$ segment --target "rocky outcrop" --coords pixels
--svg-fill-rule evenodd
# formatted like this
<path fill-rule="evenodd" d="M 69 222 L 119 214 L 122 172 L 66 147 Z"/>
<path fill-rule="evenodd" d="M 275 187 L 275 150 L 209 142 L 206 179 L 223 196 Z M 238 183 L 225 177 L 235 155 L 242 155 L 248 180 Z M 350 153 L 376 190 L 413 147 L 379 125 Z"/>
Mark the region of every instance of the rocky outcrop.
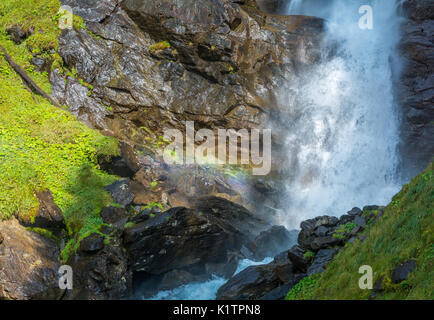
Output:
<path fill-rule="evenodd" d="M 57 205 L 54 201 L 53 196 L 50 190 L 46 190 L 37 193 L 36 196 L 38 200 L 39 204 L 37 211 L 34 217 L 31 218 L 30 221 L 19 221 L 24 225 L 30 227 L 47 229 L 58 232 L 66 227 L 61 209 Z"/>
<path fill-rule="evenodd" d="M 57 258 L 60 252 L 58 245 L 55 241 L 33 232 L 28 231 L 15 219 L 0 222 L 0 300 L 5 300 L 53 299 L 60 299 L 64 294 L 63 290 L 60 290 L 58 285 L 59 277 L 58 272 L 60 265 Z"/>
<path fill-rule="evenodd" d="M 434 78 L 433 74 L 434 68 L 434 46 L 432 34 L 434 33 L 434 3 L 429 0 L 406 0 L 403 5 L 405 13 L 408 18 L 402 29 L 401 53 L 405 59 L 405 63 L 400 86 L 398 90 L 403 113 L 402 134 L 403 141 L 401 145 L 401 149 L 403 160 L 403 168 L 406 172 L 406 178 L 410 178 L 423 170 L 432 160 L 434 153 L 434 111 L 433 107 L 434 101 Z"/>
<path fill-rule="evenodd" d="M 348 242 L 352 242 L 357 238 L 357 234 L 365 229 L 368 223 L 375 223 L 382 215 L 385 207 L 375 206 L 367 206 L 362 209 L 354 208 L 340 218 L 325 216 L 321 216 L 301 222 L 301 230 L 298 237 L 298 244 L 293 246 L 292 248 L 277 255 L 272 262 L 266 265 L 251 266 L 233 277 L 218 290 L 217 299 L 244 299 L 248 300 L 255 299 L 283 299 L 291 288 L 297 284 L 304 277 L 324 272 L 327 266 L 343 246 Z M 405 266 L 398 270 L 410 269 Z M 395 272 L 403 274 L 404 270 Z"/>
<path fill-rule="evenodd" d="M 68 290 L 63 298 L 67 300 L 114 300 L 125 299 L 131 296 L 132 291 L 132 274 L 128 264 L 128 256 L 116 237 L 112 237 L 112 242 L 108 244 L 104 244 L 104 238 L 97 234 L 92 234 L 80 242 L 79 250 L 69 259 L 68 264 L 72 267 L 74 278 L 74 285 L 73 290 Z"/>
<path fill-rule="evenodd" d="M 64 30 L 60 37 L 59 52 L 68 68 L 76 70 L 80 81 L 55 71 L 51 73 L 52 95 L 61 103 L 69 106 L 69 110 L 81 120 L 92 126 L 103 130 L 107 134 L 142 145 L 151 138 L 159 138 L 164 127 L 183 129 L 185 120 L 194 120 L 199 128 L 265 128 L 287 110 L 279 104 L 277 96 L 288 76 L 297 77 L 298 69 L 314 64 L 319 58 L 319 44 L 322 40 L 323 20 L 311 17 L 265 15 L 253 1 L 211 0 L 188 1 L 112 0 L 99 1 L 91 5 L 85 0 L 62 0 L 63 4 L 71 6 L 75 14 L 84 17 L 87 30 Z M 277 144 L 274 153 L 278 154 L 279 136 L 275 135 L 272 142 Z M 284 128 L 286 124 L 277 121 L 275 125 Z M 276 169 L 283 165 L 280 160 Z"/>
<path fill-rule="evenodd" d="M 293 265 L 289 259 L 285 258 L 283 259 L 276 259 L 271 263 L 266 265 L 254 266 L 249 267 L 233 277 L 224 285 L 218 290 L 217 297 L 218 300 L 258 300 L 280 287 L 290 282 L 294 283 Z M 284 293 L 281 299 L 286 294 Z"/>

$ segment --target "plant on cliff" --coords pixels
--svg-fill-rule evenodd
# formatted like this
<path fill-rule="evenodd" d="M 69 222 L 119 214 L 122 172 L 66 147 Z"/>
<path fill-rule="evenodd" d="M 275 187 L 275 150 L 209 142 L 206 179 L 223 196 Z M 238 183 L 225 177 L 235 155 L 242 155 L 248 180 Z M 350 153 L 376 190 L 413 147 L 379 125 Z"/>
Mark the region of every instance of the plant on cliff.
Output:
<path fill-rule="evenodd" d="M 100 232 L 103 222 L 98 216 L 102 207 L 112 204 L 112 199 L 103 187 L 117 180 L 117 178 L 99 170 L 97 158 L 101 156 L 119 155 L 117 139 L 102 136 L 99 132 L 83 125 L 67 112 L 55 107 L 43 98 L 28 91 L 17 74 L 11 68 L 1 53 L 0 55 L 0 220 L 16 215 L 25 220 L 31 220 L 37 210 L 38 204 L 35 193 L 47 189 L 52 191 L 56 204 L 61 208 L 71 237 L 62 255 L 65 260 L 78 246 L 81 239 L 94 232 Z M 56 51 L 58 46 L 57 37 L 60 31 L 57 26 L 57 15 L 60 5 L 58 0 L 12 0 L 0 2 L 0 43 L 12 57 L 44 91 L 50 93 L 50 85 L 47 74 L 36 72 L 30 62 L 34 55 L 55 61 L 60 59 Z M 12 42 L 6 30 L 12 23 L 31 33 L 19 46 Z M 82 20 L 74 19 L 76 28 L 82 27 Z M 48 235 L 44 230 L 34 229 L 33 231 Z"/>
<path fill-rule="evenodd" d="M 325 272 L 318 277 L 317 284 L 312 286 L 310 280 L 299 282 L 296 295 L 292 289 L 288 297 L 298 299 L 367 299 L 371 296 L 372 290 L 360 290 L 359 285 L 359 268 L 363 265 L 368 265 L 372 267 L 374 272 L 374 283 L 382 279 L 382 286 L 383 290 L 374 296 L 378 299 L 434 299 L 434 293 L 434 218 L 434 209 L 432 205 L 434 201 L 434 162 L 424 172 L 416 177 L 397 194 L 386 208 L 383 216 L 376 223 L 369 225 L 363 236 L 367 238 L 363 241 L 358 240 L 342 249 L 328 266 Z M 395 283 L 391 281 L 393 270 L 400 264 L 410 260 L 416 260 L 416 268 L 403 283 Z"/>

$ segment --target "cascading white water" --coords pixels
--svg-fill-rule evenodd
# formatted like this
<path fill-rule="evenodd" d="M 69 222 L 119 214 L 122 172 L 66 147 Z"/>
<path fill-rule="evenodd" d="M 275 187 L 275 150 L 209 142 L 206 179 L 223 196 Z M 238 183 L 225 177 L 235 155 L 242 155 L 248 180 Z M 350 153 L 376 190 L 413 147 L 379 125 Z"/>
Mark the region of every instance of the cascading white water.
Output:
<path fill-rule="evenodd" d="M 300 14 L 323 17 L 327 22 L 326 40 L 337 42 L 338 48 L 336 55 L 290 81 L 286 93 L 282 95 L 281 104 L 286 105 L 291 116 L 288 127 L 287 144 L 292 173 L 288 186 L 288 210 L 279 216 L 279 222 L 290 228 L 297 228 L 302 220 L 324 214 L 340 216 L 353 207 L 369 204 L 387 204 L 399 188 L 396 170 L 398 162 L 397 150 L 399 117 L 393 97 L 393 79 L 399 71 L 399 59 L 396 48 L 400 39 L 399 34 L 400 19 L 397 0 L 292 0 L 288 8 L 288 14 Z M 359 29 L 359 8 L 363 5 L 370 5 L 373 10 L 374 25 L 372 30 Z"/>
<path fill-rule="evenodd" d="M 399 71 L 399 59 L 396 48 L 399 41 L 399 29 L 400 19 L 395 0 L 292 0 L 289 4 L 287 14 L 300 14 L 323 17 L 327 20 L 327 40 L 336 42 L 339 46 L 335 56 L 289 80 L 288 85 L 281 97 L 281 104 L 287 106 L 290 117 L 287 133 L 287 147 L 293 174 L 288 184 L 288 209 L 279 216 L 277 223 L 284 225 L 290 229 L 297 228 L 302 220 L 325 214 L 340 216 L 353 207 L 374 203 L 386 204 L 400 187 L 396 172 L 398 157 L 396 153 L 399 119 L 393 97 L 393 81 Z M 214 299 L 218 289 L 227 280 L 217 277 L 204 283 L 193 283 L 168 291 L 160 292 L 150 299 Z M 360 5 L 372 5 L 374 17 L 374 30 L 359 30 L 359 9 Z M 237 272 L 251 265 L 258 264 L 248 260 L 242 260 Z M 271 262 L 270 257 L 259 264 Z"/>

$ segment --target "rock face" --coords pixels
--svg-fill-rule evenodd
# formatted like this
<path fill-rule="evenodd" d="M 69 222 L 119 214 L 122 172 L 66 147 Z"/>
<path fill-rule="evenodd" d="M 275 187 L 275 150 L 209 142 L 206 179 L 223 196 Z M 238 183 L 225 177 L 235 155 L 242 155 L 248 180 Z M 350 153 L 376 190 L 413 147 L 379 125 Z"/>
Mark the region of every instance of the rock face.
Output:
<path fill-rule="evenodd" d="M 185 283 L 186 279 L 204 280 L 214 274 L 226 277 L 230 277 L 234 272 L 242 255 L 241 248 L 249 245 L 257 234 L 268 226 L 265 222 L 255 217 L 244 208 L 224 199 L 214 198 L 205 198 L 197 203 L 195 209 L 179 208 L 173 208 L 166 212 L 157 214 L 125 230 L 124 235 L 124 243 L 129 253 L 131 266 L 135 276 L 143 284 L 135 290 L 144 295 L 150 295 L 158 288 L 175 287 Z"/>
<path fill-rule="evenodd" d="M 247 300 L 256 299 L 283 299 L 291 288 L 297 284 L 304 277 L 324 272 L 330 262 L 346 242 L 351 242 L 356 239 L 358 233 L 366 228 L 367 222 L 372 223 L 378 220 L 382 215 L 384 207 L 376 206 L 367 206 L 362 209 L 354 208 L 340 218 L 325 216 L 321 216 L 301 222 L 301 230 L 298 237 L 298 244 L 293 246 L 292 248 L 277 255 L 272 262 L 266 265 L 251 266 L 233 277 L 218 290 L 217 299 L 243 299 Z M 410 263 L 398 267 L 395 273 L 403 277 L 414 265 Z"/>
<path fill-rule="evenodd" d="M 68 262 L 74 272 L 74 288 L 66 292 L 64 299 L 69 300 L 115 300 L 128 298 L 131 294 L 132 282 L 132 274 L 129 268 L 127 255 L 118 243 L 113 243 L 105 246 L 101 237 L 94 234 L 82 240 L 78 251 Z"/>
<path fill-rule="evenodd" d="M 323 20 L 317 18 L 297 16 L 290 17 L 267 15 L 260 11 L 254 1 L 210 0 L 157 1 L 145 0 L 107 0 L 90 3 L 84 0 L 62 0 L 63 4 L 71 6 L 75 14 L 83 16 L 88 30 L 64 30 L 60 36 L 59 52 L 69 69 L 76 68 L 79 78 L 92 85 L 93 90 L 83 85 L 76 79 L 65 77 L 56 71 L 51 72 L 52 94 L 59 102 L 69 106 L 69 110 L 81 120 L 116 137 L 143 145 L 145 138 L 161 136 L 163 127 L 184 129 L 184 120 L 193 120 L 202 128 L 265 128 L 287 110 L 278 104 L 277 96 L 288 76 L 296 77 L 298 68 L 314 64 L 319 58 L 319 44 L 322 40 Z M 277 134 L 273 142 L 279 143 Z M 283 128 L 286 124 L 275 123 Z"/>
<path fill-rule="evenodd" d="M 433 74 L 434 68 L 434 46 L 432 34 L 434 33 L 434 3 L 429 0 L 406 0 L 403 5 L 408 21 L 403 25 L 401 48 L 402 53 L 406 61 L 402 76 L 401 85 L 399 89 L 403 115 L 402 133 L 403 141 L 401 148 L 403 159 L 403 167 L 406 171 L 406 178 L 412 177 L 424 169 L 430 162 L 434 153 L 434 78 Z"/>
<path fill-rule="evenodd" d="M 59 289 L 58 282 L 59 277 L 58 272 L 60 265 L 57 258 L 60 252 L 56 242 L 35 233 L 28 231 L 14 219 L 0 222 L 0 300 L 56 299 L 60 299 L 64 292 Z"/>

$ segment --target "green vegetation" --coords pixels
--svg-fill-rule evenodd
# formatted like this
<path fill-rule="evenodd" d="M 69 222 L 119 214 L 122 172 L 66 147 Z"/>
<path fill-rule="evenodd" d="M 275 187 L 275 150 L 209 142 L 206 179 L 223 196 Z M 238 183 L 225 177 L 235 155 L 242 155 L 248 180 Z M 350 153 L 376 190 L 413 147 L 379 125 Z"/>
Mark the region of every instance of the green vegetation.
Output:
<path fill-rule="evenodd" d="M 371 290 L 361 290 L 357 284 L 361 275 L 357 272 L 362 265 L 368 265 L 372 267 L 374 272 L 374 283 L 383 276 L 384 291 L 378 295 L 376 299 L 434 299 L 434 270 L 433 266 L 434 258 L 434 221 L 433 217 L 434 209 L 434 162 L 425 171 L 416 177 L 397 194 L 385 210 L 384 214 L 376 223 L 369 226 L 363 235 L 367 238 L 362 242 L 357 240 L 352 244 L 341 250 L 328 266 L 325 272 L 314 281 L 310 279 L 299 283 L 288 295 L 288 299 L 368 299 L 371 294 Z M 417 267 L 409 276 L 407 280 L 399 284 L 392 284 L 391 279 L 392 273 L 396 266 L 411 259 L 417 260 Z"/>
<path fill-rule="evenodd" d="M 308 251 L 303 255 L 305 259 L 309 260 L 313 260 L 315 257 L 315 253 L 311 251 Z"/>
<path fill-rule="evenodd" d="M 152 52 L 154 52 L 166 49 L 171 47 L 170 43 L 167 41 L 163 41 L 154 44 L 149 47 L 149 51 Z"/>
<path fill-rule="evenodd" d="M 334 231 L 333 237 L 344 240 L 349 233 L 357 226 L 355 223 L 347 223 L 347 224 L 339 226 L 339 228 Z"/>
<path fill-rule="evenodd" d="M 59 241 L 59 238 L 55 236 L 52 232 L 46 229 L 40 228 L 34 228 L 28 227 L 27 230 L 38 234 L 50 239 L 57 241 L 55 242 Z"/>
<path fill-rule="evenodd" d="M 164 210 L 164 208 L 162 204 L 157 202 L 153 202 L 141 208 L 144 210 L 148 209 L 151 210 L 155 207 L 160 208 L 162 210 Z"/>
<path fill-rule="evenodd" d="M 286 300 L 310 300 L 314 291 L 318 286 L 318 284 L 319 274 L 314 274 L 303 279 L 291 289 L 288 293 L 286 297 Z"/>
<path fill-rule="evenodd" d="M 99 216 L 101 208 L 113 204 L 110 195 L 102 188 L 118 179 L 98 169 L 97 158 L 101 156 L 119 155 L 118 143 L 115 139 L 102 136 L 98 131 L 90 129 L 78 121 L 70 114 L 55 107 L 42 98 L 27 91 L 20 78 L 10 67 L 4 58 L 0 53 L 0 219 L 7 219 L 14 215 L 29 221 L 33 218 L 38 206 L 38 202 L 35 196 L 36 192 L 48 189 L 52 191 L 55 201 L 62 211 L 66 222 L 70 239 L 61 255 L 64 261 L 78 247 L 81 240 L 94 232 L 100 233 L 103 223 Z M 54 67 L 62 65 L 61 59 L 56 50 L 58 46 L 57 37 L 60 31 L 57 24 L 60 2 L 56 0 L 11 0 L 0 2 L 0 43 L 16 61 L 43 90 L 50 93 L 50 85 L 47 74 L 35 72 L 30 62 L 34 53 L 43 58 L 50 58 L 54 60 Z M 21 44 L 17 45 L 10 40 L 5 30 L 12 22 L 34 32 Z M 84 27 L 83 20 L 76 17 L 73 24 L 77 28 Z M 32 229 L 32 231 L 51 237 L 47 230 Z M 92 85 L 87 85 L 91 91 Z"/>

